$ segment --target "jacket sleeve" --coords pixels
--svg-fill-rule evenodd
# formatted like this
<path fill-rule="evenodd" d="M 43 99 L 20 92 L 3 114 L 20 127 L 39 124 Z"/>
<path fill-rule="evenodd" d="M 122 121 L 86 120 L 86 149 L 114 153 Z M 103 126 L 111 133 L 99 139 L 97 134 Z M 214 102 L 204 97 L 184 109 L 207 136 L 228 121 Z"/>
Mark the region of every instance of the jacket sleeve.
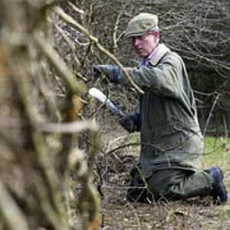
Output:
<path fill-rule="evenodd" d="M 126 68 L 126 69 L 130 76 L 137 85 L 144 90 L 147 88 L 153 90 L 157 94 L 173 97 L 179 97 L 183 90 L 183 86 L 184 76 L 187 75 L 183 61 L 178 57 L 168 57 L 160 63 L 155 67 L 150 65 L 148 66 L 144 66 L 132 68 Z M 119 82 L 122 84 L 127 84 L 130 82 L 122 72 L 119 77 Z"/>

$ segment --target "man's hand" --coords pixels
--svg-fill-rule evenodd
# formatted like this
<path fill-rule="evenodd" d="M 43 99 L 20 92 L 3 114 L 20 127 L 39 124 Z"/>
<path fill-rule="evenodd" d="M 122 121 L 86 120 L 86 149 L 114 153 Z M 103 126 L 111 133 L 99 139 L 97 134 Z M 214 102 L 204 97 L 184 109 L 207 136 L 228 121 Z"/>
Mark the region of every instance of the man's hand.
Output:
<path fill-rule="evenodd" d="M 122 116 L 119 120 L 120 125 L 127 131 L 130 133 L 137 131 L 139 131 L 139 127 L 140 128 L 137 123 L 134 116 L 136 115 L 134 114 L 126 114 Z"/>
<path fill-rule="evenodd" d="M 93 76 L 95 77 L 99 77 L 102 73 L 103 75 L 103 71 L 102 70 L 104 65 L 93 65 L 92 69 L 93 67 Z"/>
<path fill-rule="evenodd" d="M 120 69 L 115 65 L 94 65 L 93 68 L 93 73 L 95 77 L 97 77 L 101 75 L 101 74 L 105 74 L 109 79 L 112 83 L 117 83 L 115 84 L 119 83 L 119 79 Z"/>

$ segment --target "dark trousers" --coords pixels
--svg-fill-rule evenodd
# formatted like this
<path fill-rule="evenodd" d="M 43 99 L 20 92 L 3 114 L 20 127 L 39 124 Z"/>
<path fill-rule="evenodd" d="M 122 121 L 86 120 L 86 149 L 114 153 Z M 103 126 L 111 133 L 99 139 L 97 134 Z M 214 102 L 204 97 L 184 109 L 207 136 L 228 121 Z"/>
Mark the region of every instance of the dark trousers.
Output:
<path fill-rule="evenodd" d="M 209 174 L 204 171 L 198 172 L 194 172 L 189 170 L 177 169 L 162 169 L 154 171 L 149 178 L 144 178 L 141 172 L 138 168 L 134 168 L 131 172 L 131 177 L 127 194 L 127 200 L 134 202 L 142 202 L 146 203 L 159 200 L 159 199 L 174 200 L 185 200 L 192 197 L 210 195 L 212 191 L 212 187 L 213 181 Z"/>

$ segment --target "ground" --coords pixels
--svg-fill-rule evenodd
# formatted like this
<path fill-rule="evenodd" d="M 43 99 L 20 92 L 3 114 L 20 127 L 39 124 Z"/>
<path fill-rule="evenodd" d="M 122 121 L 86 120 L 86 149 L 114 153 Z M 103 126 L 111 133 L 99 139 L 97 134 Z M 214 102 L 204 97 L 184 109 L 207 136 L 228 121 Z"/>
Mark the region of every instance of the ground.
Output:
<path fill-rule="evenodd" d="M 210 200 L 199 200 L 198 199 L 185 202 L 173 202 L 154 204 L 134 204 L 126 202 L 122 203 L 116 202 L 109 202 L 103 205 L 102 213 L 103 217 L 102 229 L 119 230 L 117 229 L 134 230 L 158 229 L 165 230 L 189 230 L 187 229 L 195 230 L 199 229 L 206 230 L 216 230 L 220 229 L 225 230 L 230 229 L 230 212 L 229 205 L 221 206 L 213 205 Z"/>
<path fill-rule="evenodd" d="M 176 202 L 164 202 L 148 204 L 142 204 L 138 203 L 134 204 L 127 201 L 125 197 L 126 191 L 125 181 L 128 179 L 128 172 L 133 162 L 137 158 L 138 152 L 138 147 L 128 147 L 114 151 L 118 146 L 127 144 L 127 142 L 132 143 L 133 137 L 122 136 L 114 138 L 107 135 L 102 138 L 104 142 L 110 140 L 106 145 L 106 154 L 97 163 L 99 162 L 100 169 L 103 176 L 100 178 L 103 183 L 98 187 L 101 193 L 102 211 L 101 209 L 102 219 L 101 230 L 145 230 L 149 229 L 174 230 L 219 230 L 217 229 L 225 230 L 230 229 L 230 206 L 228 203 L 224 205 L 217 205 L 213 203 L 210 197 L 202 198 L 194 198 L 185 202 L 180 201 Z M 215 155 L 208 155 L 208 161 L 204 159 L 201 167 L 206 167 L 210 164 L 214 164 L 222 167 L 224 174 L 226 187 L 230 192 L 230 176 L 229 157 L 226 152 L 222 151 L 223 154 L 217 158 Z"/>

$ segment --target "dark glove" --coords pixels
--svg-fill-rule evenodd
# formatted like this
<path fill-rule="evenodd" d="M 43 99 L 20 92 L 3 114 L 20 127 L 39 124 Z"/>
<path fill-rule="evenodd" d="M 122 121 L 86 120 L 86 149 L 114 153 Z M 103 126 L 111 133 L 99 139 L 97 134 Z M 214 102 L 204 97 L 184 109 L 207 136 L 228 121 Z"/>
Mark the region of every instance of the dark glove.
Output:
<path fill-rule="evenodd" d="M 119 77 L 120 71 L 119 67 L 118 67 L 115 65 L 94 65 L 93 68 L 93 73 L 95 77 L 97 77 L 101 75 L 101 74 L 105 74 L 109 79 L 111 82 L 116 84 L 119 83 Z"/>
<path fill-rule="evenodd" d="M 126 114 L 122 116 L 119 120 L 120 125 L 127 131 L 130 133 L 132 133 L 130 132 L 140 131 L 140 114 L 136 113 L 134 114 Z"/>

